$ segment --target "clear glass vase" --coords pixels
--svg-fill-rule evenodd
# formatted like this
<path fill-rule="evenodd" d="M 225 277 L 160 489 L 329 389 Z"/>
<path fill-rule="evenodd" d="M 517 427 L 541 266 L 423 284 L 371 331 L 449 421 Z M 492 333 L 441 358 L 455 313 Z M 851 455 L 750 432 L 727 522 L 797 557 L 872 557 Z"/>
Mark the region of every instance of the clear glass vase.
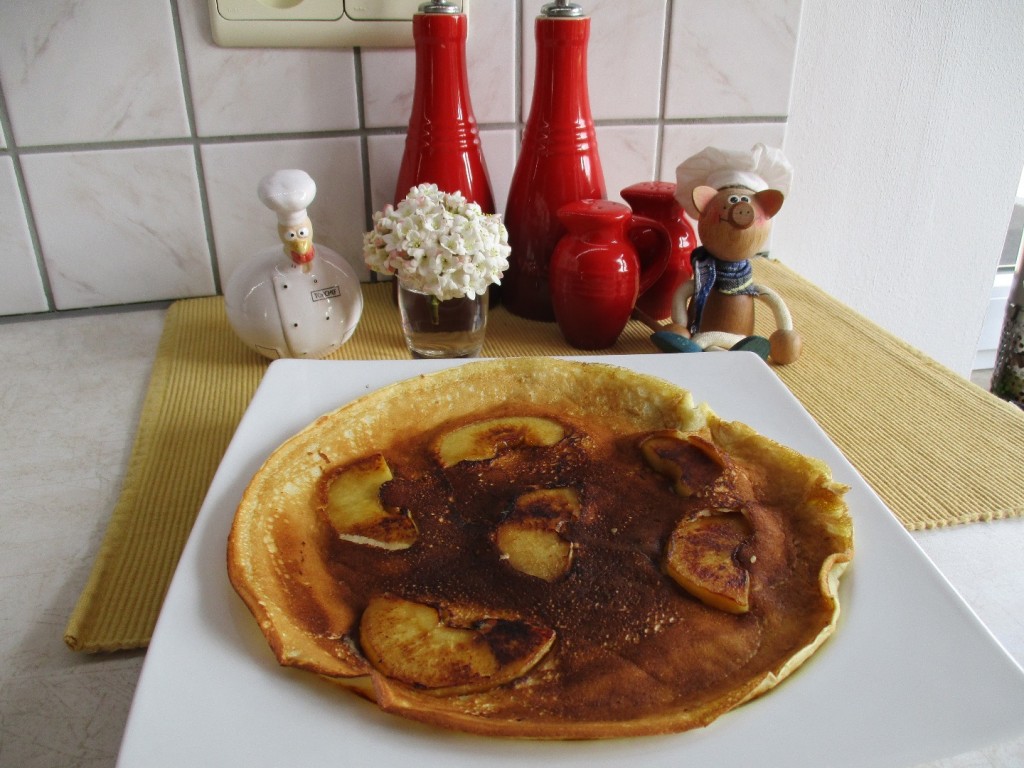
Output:
<path fill-rule="evenodd" d="M 414 358 L 459 358 L 476 356 L 482 347 L 485 335 L 488 305 L 486 294 L 471 298 L 463 297 L 441 301 L 434 296 L 408 288 L 399 283 L 398 290 L 398 301 L 403 330 L 407 346 Z"/>

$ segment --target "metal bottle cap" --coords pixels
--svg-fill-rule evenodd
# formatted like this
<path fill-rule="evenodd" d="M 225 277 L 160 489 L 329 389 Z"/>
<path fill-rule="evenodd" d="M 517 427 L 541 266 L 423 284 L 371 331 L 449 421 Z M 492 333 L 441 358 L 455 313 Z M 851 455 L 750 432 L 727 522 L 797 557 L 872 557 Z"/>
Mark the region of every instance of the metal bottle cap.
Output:
<path fill-rule="evenodd" d="M 418 13 L 435 14 L 457 14 L 461 13 L 461 7 L 450 0 L 431 0 L 420 5 L 418 9 Z"/>
<path fill-rule="evenodd" d="M 546 17 L 557 18 L 568 18 L 581 17 L 585 15 L 581 5 L 565 0 L 556 0 L 555 2 L 545 4 L 541 10 L 541 15 Z"/>

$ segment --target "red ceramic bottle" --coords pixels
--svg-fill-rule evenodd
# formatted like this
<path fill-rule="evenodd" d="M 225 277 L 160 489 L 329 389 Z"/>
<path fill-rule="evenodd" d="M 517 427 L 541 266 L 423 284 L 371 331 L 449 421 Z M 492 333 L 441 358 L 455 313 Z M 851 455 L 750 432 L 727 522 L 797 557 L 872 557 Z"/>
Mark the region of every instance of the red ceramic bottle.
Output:
<path fill-rule="evenodd" d="M 612 346 L 627 324 L 638 296 L 650 288 L 662 274 L 672 249 L 668 231 L 658 221 L 633 215 L 626 205 L 608 200 L 581 200 L 566 205 L 558 211 L 558 216 L 567 228 L 567 233 L 557 244 L 550 262 L 550 280 L 552 305 L 560 330 L 571 345 L 584 350 L 602 349 Z M 649 262 L 643 270 L 629 236 L 641 229 L 657 236 L 657 245 L 652 243 Z"/>
<path fill-rule="evenodd" d="M 510 266 L 502 281 L 502 302 L 512 313 L 529 319 L 554 321 L 549 282 L 549 263 L 555 246 L 566 230 L 556 215 L 561 206 L 577 200 L 605 198 L 605 187 L 590 107 L 587 74 L 587 47 L 591 23 L 579 6 L 562 0 L 544 6 L 535 22 L 536 70 L 533 97 L 519 156 L 511 182 L 505 216 L 511 249 Z"/>
<path fill-rule="evenodd" d="M 669 182 L 654 181 L 638 183 L 621 190 L 621 196 L 636 214 L 654 219 L 664 225 L 672 241 L 672 252 L 661 277 L 637 301 L 636 307 L 657 320 L 664 320 L 671 316 L 673 298 L 677 288 L 692 276 L 691 254 L 696 244 L 696 237 L 683 209 L 675 198 L 676 184 Z M 632 238 L 642 266 L 652 260 L 660 239 L 657 234 L 638 230 Z"/>
<path fill-rule="evenodd" d="M 494 202 L 469 93 L 465 48 L 467 37 L 467 17 L 451 2 L 435 0 L 421 6 L 413 18 L 416 65 L 414 96 L 403 157 L 396 186 L 395 203 L 405 198 L 410 188 L 421 183 L 434 183 L 445 192 L 461 191 L 468 200 L 478 203 L 485 213 L 494 213 Z"/>

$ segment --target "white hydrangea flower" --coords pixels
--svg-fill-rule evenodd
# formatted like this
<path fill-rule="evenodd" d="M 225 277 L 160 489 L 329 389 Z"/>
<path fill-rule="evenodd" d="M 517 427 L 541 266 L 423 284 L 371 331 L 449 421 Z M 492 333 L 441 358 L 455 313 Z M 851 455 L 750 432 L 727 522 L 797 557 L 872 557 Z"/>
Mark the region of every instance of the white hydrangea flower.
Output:
<path fill-rule="evenodd" d="M 383 274 L 396 276 L 405 287 L 445 300 L 465 296 L 471 298 L 484 293 L 490 284 L 498 284 L 508 265 L 509 247 L 507 241 L 507 231 L 497 214 L 484 214 L 478 203 L 471 203 L 460 193 L 441 192 L 435 184 L 422 184 L 412 188 L 398 206 L 388 205 L 373 215 L 373 229 L 364 235 L 363 246 L 364 261 L 370 269 Z"/>

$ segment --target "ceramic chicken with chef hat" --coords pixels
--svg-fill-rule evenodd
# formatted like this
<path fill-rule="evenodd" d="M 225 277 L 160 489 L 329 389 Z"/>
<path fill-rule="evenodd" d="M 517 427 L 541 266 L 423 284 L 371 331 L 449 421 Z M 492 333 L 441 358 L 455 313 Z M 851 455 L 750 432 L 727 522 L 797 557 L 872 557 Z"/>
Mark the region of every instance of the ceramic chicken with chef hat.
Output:
<path fill-rule="evenodd" d="M 793 327 L 791 316 L 782 298 L 769 287 L 755 283 L 750 259 L 762 252 L 769 238 L 772 220 L 781 208 L 792 181 L 792 168 L 781 151 L 758 143 L 749 152 L 708 147 L 680 164 L 677 169 L 676 198 L 697 224 L 701 245 L 692 253 L 693 278 L 679 288 L 673 299 L 672 321 L 688 330 L 693 351 L 712 349 L 749 349 L 781 365 L 798 359 L 803 341 Z M 763 301 L 772 311 L 777 328 L 768 339 L 754 335 L 755 299 Z"/>
<path fill-rule="evenodd" d="M 359 276 L 344 257 L 327 247 L 313 242 L 313 230 L 307 210 L 316 196 L 316 184 L 308 174 L 298 168 L 272 172 L 259 181 L 257 192 L 260 201 L 276 215 L 278 236 L 283 246 L 271 247 L 254 254 L 232 274 L 224 289 L 225 307 L 230 324 L 243 342 L 267 358 L 319 358 L 333 352 L 350 338 L 361 316 L 363 305 Z"/>
<path fill-rule="evenodd" d="M 278 234 L 284 246 L 285 252 L 293 262 L 307 272 L 315 256 L 315 248 L 313 242 L 312 224 L 306 210 L 316 196 L 316 186 L 314 180 L 302 170 L 290 169 L 270 174 L 262 179 L 258 187 L 258 194 L 260 201 L 278 215 Z"/>

